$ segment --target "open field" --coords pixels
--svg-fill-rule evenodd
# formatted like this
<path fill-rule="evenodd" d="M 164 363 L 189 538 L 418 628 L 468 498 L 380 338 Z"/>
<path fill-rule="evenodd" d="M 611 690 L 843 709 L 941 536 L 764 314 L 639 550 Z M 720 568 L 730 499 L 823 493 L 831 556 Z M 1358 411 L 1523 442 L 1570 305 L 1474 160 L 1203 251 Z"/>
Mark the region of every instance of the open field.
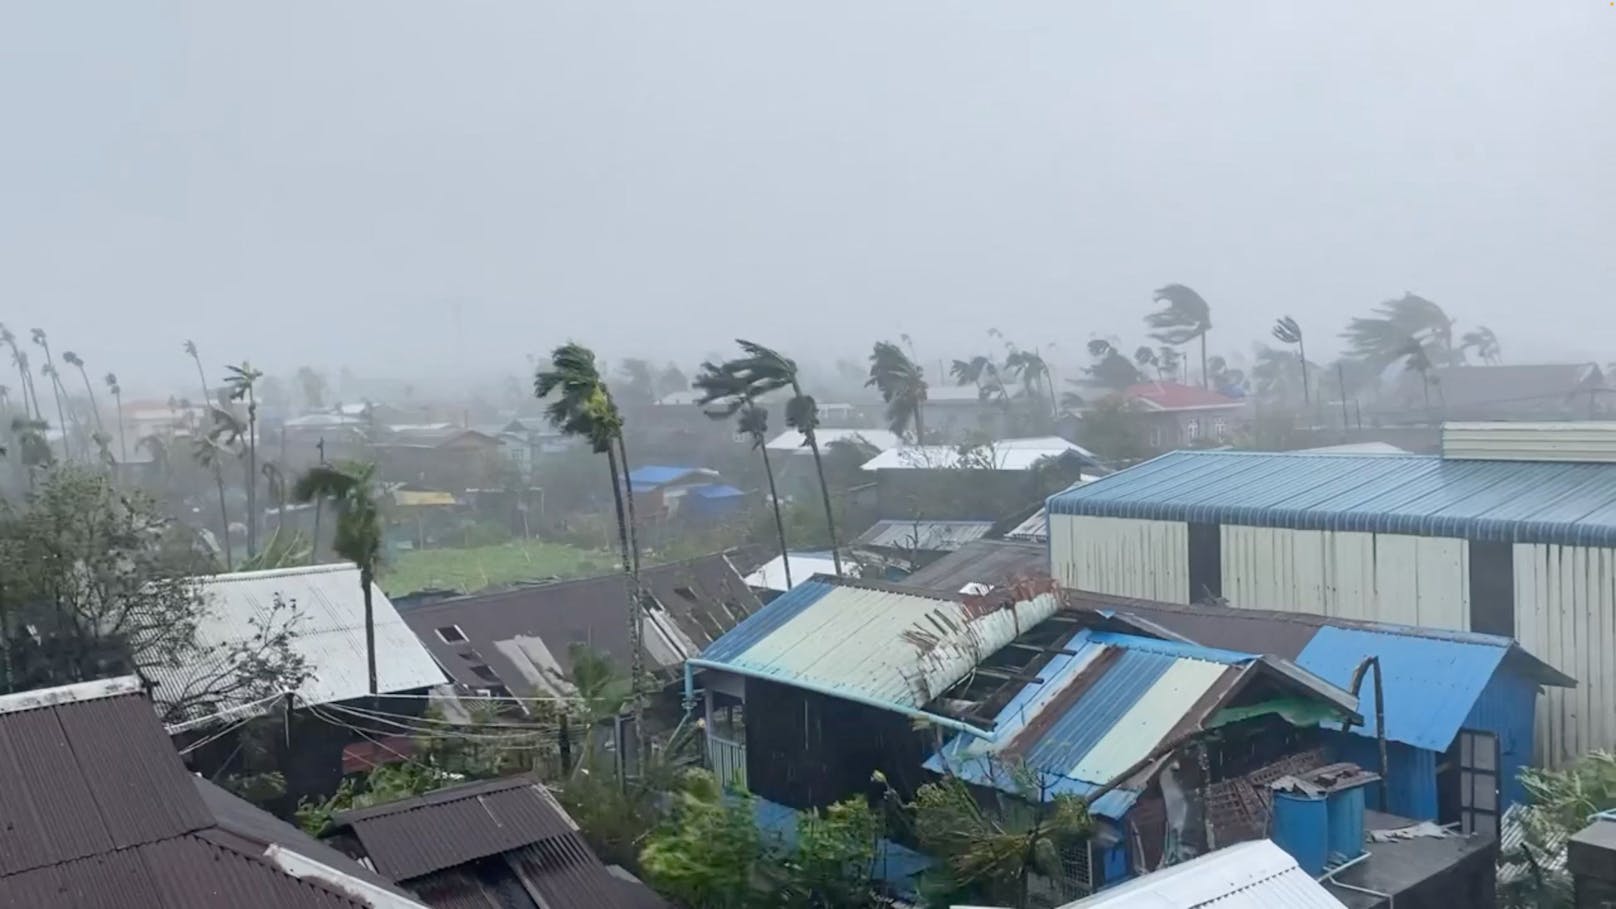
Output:
<path fill-rule="evenodd" d="M 433 549 L 405 552 L 383 568 L 379 580 L 388 595 L 400 595 L 424 589 L 451 589 L 467 592 L 522 581 L 588 576 L 610 571 L 614 564 L 612 553 L 582 549 L 561 543 L 528 541 L 461 549 Z"/>

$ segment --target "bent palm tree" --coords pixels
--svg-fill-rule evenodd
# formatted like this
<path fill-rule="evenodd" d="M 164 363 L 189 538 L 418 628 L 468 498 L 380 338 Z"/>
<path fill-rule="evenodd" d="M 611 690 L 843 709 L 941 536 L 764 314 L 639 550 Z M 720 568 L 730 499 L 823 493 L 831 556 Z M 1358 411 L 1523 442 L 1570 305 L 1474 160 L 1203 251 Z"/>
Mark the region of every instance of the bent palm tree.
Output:
<path fill-rule="evenodd" d="M 227 562 L 226 569 L 231 571 L 232 549 L 229 534 L 228 512 L 222 466 L 216 452 L 212 452 L 203 462 L 212 468 L 216 485 L 222 522 Z M 206 407 L 211 400 L 204 369 L 199 354 L 198 349 L 193 340 L 186 340 L 183 346 L 184 352 L 192 358 L 196 367 L 203 394 L 201 399 Z M 202 451 L 199 447 L 199 460 Z"/>
<path fill-rule="evenodd" d="M 786 534 L 784 529 L 776 483 L 767 447 L 767 411 L 746 395 L 746 388 L 734 377 L 726 373 L 719 367 L 709 362 L 704 363 L 693 385 L 702 395 L 720 403 L 720 407 L 705 409 L 706 416 L 716 420 L 722 420 L 739 413 L 737 428 L 751 440 L 753 449 L 760 453 L 765 469 L 787 589 L 793 587 Z"/>
<path fill-rule="evenodd" d="M 257 414 L 256 383 L 264 374 L 245 361 L 239 365 L 227 365 L 227 382 L 229 399 L 235 401 L 245 401 L 247 406 L 247 441 L 246 496 L 249 518 L 247 524 L 247 556 L 251 559 L 257 552 L 259 515 L 257 507 L 257 483 L 256 436 Z"/>
<path fill-rule="evenodd" d="M 747 390 L 744 397 L 755 399 L 766 393 L 789 387 L 793 393 L 786 405 L 786 424 L 803 435 L 805 444 L 811 449 L 819 481 L 834 569 L 839 577 L 842 573 L 833 509 L 816 432 L 819 420 L 816 400 L 802 391 L 797 365 L 793 360 L 766 346 L 743 339 L 736 339 L 745 356 L 721 364 L 719 368 Z M 706 406 L 719 399 L 704 395 L 698 404 Z"/>
<path fill-rule="evenodd" d="M 110 464 L 114 461 L 110 448 L 111 436 L 105 433 L 97 399 L 87 373 L 83 359 L 72 351 L 63 351 L 63 361 L 76 368 L 80 373 L 89 400 L 96 429 L 91 439 L 97 447 L 103 461 Z"/>
<path fill-rule="evenodd" d="M 594 352 L 581 345 L 569 342 L 554 349 L 547 368 L 536 371 L 534 382 L 534 396 L 541 400 L 556 396 L 546 407 L 546 415 L 550 423 L 565 435 L 586 440 L 595 453 L 607 455 L 624 574 L 628 577 L 628 604 L 627 620 L 631 658 L 631 682 L 634 691 L 633 706 L 637 730 L 642 709 L 639 695 L 643 682 L 643 623 L 640 604 L 640 586 L 629 534 L 629 519 L 625 506 L 625 488 L 632 497 L 626 474 L 619 471 L 618 456 L 623 420 L 600 375 Z"/>
<path fill-rule="evenodd" d="M 125 429 L 123 415 L 121 392 L 121 386 L 115 373 L 108 372 L 104 378 L 105 383 L 114 399 L 116 408 L 120 461 L 127 461 L 127 450 L 125 444 Z"/>
<path fill-rule="evenodd" d="M 362 590 L 369 690 L 373 697 L 379 694 L 376 654 L 373 591 L 376 573 L 380 565 L 382 542 L 379 494 L 374 487 L 375 465 L 363 463 L 351 463 L 337 466 L 321 465 L 313 467 L 298 478 L 293 493 L 295 500 L 304 503 L 319 500 L 332 502 L 336 516 L 332 550 L 358 567 Z"/>
<path fill-rule="evenodd" d="M 24 408 L 24 416 L 30 420 L 43 417 L 37 410 L 37 396 L 34 396 L 31 407 L 30 396 L 32 391 L 31 376 L 28 369 L 28 361 L 24 352 L 18 347 L 15 335 L 4 325 L 0 323 L 0 342 L 11 348 L 14 363 L 18 368 L 21 381 L 21 391 Z"/>
<path fill-rule="evenodd" d="M 927 397 L 928 386 L 924 378 L 924 370 L 918 365 L 899 347 L 891 342 L 882 341 L 875 344 L 870 359 L 870 369 L 866 387 L 874 386 L 879 390 L 886 405 L 886 418 L 891 431 L 901 436 L 913 424 L 916 444 L 924 444 L 923 408 Z"/>
<path fill-rule="evenodd" d="M 63 402 L 63 392 L 50 350 L 46 333 L 41 329 L 36 328 L 31 330 L 32 340 L 45 351 L 45 363 L 41 368 L 41 373 L 49 379 L 58 412 L 60 430 L 62 434 L 62 443 L 64 460 L 71 460 L 67 417 Z"/>
<path fill-rule="evenodd" d="M 1009 404 L 1008 391 L 1003 381 L 999 367 L 993 359 L 984 355 L 977 355 L 968 360 L 954 360 L 950 368 L 950 375 L 959 386 L 975 385 L 978 389 L 980 398 L 985 401 L 996 396 L 1002 404 Z"/>
<path fill-rule="evenodd" d="M 1196 291 L 1182 284 L 1170 284 L 1154 291 L 1153 301 L 1166 304 L 1163 308 L 1147 315 L 1146 324 L 1154 330 L 1150 336 L 1164 344 L 1177 347 L 1199 339 L 1203 388 L 1208 385 L 1207 366 L 1206 336 L 1212 326 L 1209 305 Z"/>
<path fill-rule="evenodd" d="M 1303 332 L 1298 322 L 1289 315 L 1277 320 L 1272 330 L 1273 336 L 1282 343 L 1297 347 L 1301 366 L 1304 403 L 1310 406 L 1311 401 Z"/>
<path fill-rule="evenodd" d="M 1352 358 L 1366 362 L 1377 372 L 1407 355 L 1407 344 L 1410 338 L 1417 339 L 1425 349 L 1433 365 L 1452 365 L 1456 354 L 1452 342 L 1453 322 L 1439 305 L 1415 294 L 1405 293 L 1404 297 L 1383 302 L 1376 307 L 1372 316 L 1352 318 L 1341 336 L 1347 343 L 1348 353 Z"/>
<path fill-rule="evenodd" d="M 1461 338 L 1459 351 L 1474 349 L 1485 365 L 1498 365 L 1501 361 L 1501 352 L 1499 342 L 1491 329 L 1485 326 L 1480 326 L 1476 329 L 1466 332 Z"/>
<path fill-rule="evenodd" d="M 1047 391 L 1052 407 L 1055 397 L 1050 370 L 1046 362 L 1037 351 L 1015 349 L 1006 357 L 1005 372 L 1020 380 L 1025 394 L 1034 401 Z"/>

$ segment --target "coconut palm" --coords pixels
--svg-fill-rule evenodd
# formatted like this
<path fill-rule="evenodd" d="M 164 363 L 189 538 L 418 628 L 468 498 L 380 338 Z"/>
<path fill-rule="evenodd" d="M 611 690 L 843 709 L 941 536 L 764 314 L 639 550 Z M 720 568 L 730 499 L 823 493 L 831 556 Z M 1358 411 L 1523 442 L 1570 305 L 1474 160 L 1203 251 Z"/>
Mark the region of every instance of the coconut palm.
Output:
<path fill-rule="evenodd" d="M 11 437 L 16 449 L 17 461 L 26 473 L 30 488 L 34 487 L 36 470 L 51 465 L 53 458 L 51 448 L 45 434 L 48 428 L 43 421 L 26 417 L 14 417 L 10 424 Z"/>
<path fill-rule="evenodd" d="M 226 569 L 231 570 L 232 555 L 229 528 L 228 511 L 221 458 L 217 457 L 218 452 L 210 452 L 205 458 L 202 454 L 202 443 L 199 443 L 198 458 L 212 469 L 216 485 L 222 522 L 227 563 Z M 202 391 L 202 401 L 208 403 L 211 399 L 205 374 L 196 344 L 187 338 L 183 345 L 184 352 L 191 357 L 196 367 Z M 186 411 L 190 412 L 190 407 L 186 403 Z"/>
<path fill-rule="evenodd" d="M 246 435 L 246 501 L 249 518 L 247 524 L 247 556 L 252 559 L 257 550 L 259 516 L 256 493 L 258 477 L 256 443 L 257 411 L 256 384 L 264 374 L 244 361 L 239 365 L 227 365 L 227 374 L 228 399 L 234 401 L 245 401 L 247 408 Z"/>
<path fill-rule="evenodd" d="M 64 460 L 71 460 L 67 417 L 63 402 L 64 394 L 49 346 L 47 335 L 42 329 L 34 328 L 31 332 L 32 340 L 44 350 L 45 362 L 40 371 L 49 379 L 58 412 L 59 426 L 62 436 L 62 443 Z"/>
<path fill-rule="evenodd" d="M 63 351 L 62 358 L 64 362 L 76 368 L 80 373 L 91 407 L 93 419 L 98 433 L 104 432 L 104 428 L 97 401 L 82 358 L 72 351 Z"/>
<path fill-rule="evenodd" d="M 924 443 L 924 428 L 923 411 L 928 389 L 924 376 L 924 370 L 897 345 L 887 341 L 875 342 L 870 359 L 869 378 L 864 385 L 877 387 L 886 405 L 886 416 L 889 427 L 895 433 L 902 436 L 912 424 L 916 443 Z"/>
<path fill-rule="evenodd" d="M 104 381 L 115 402 L 117 421 L 120 460 L 127 461 L 127 450 L 125 444 L 125 428 L 123 416 L 121 392 L 121 386 L 115 373 L 109 372 L 104 376 Z"/>
<path fill-rule="evenodd" d="M 736 339 L 745 356 L 721 364 L 718 368 L 733 378 L 745 390 L 745 397 L 755 399 L 766 393 L 789 387 L 793 395 L 786 404 L 786 424 L 803 435 L 805 444 L 811 449 L 820 485 L 834 569 L 839 576 L 842 570 L 832 505 L 817 437 L 818 413 L 815 399 L 803 391 L 796 363 L 773 349 L 742 339 Z M 720 400 L 705 393 L 698 403 L 704 407 Z"/>
<path fill-rule="evenodd" d="M 1311 405 L 1308 369 L 1303 332 L 1298 322 L 1290 316 L 1285 316 L 1277 320 L 1272 329 L 1273 336 L 1282 343 L 1295 346 L 1298 351 L 1297 355 L 1301 365 L 1304 404 Z"/>
<path fill-rule="evenodd" d="M 1042 397 L 1047 393 L 1049 402 L 1053 407 L 1055 395 L 1050 368 L 1042 356 L 1037 351 L 1012 348 L 1005 361 L 1004 370 L 1006 374 L 1020 381 L 1027 397 L 1034 400 Z"/>
<path fill-rule="evenodd" d="M 1208 384 L 1207 368 L 1206 336 L 1212 326 L 1209 305 L 1196 291 L 1182 284 L 1169 284 L 1155 291 L 1153 297 L 1154 302 L 1166 304 L 1163 308 L 1147 315 L 1146 324 L 1154 330 L 1151 336 L 1162 343 L 1177 347 L 1199 339 L 1203 388 Z"/>
<path fill-rule="evenodd" d="M 1501 361 L 1501 353 L 1499 343 L 1491 329 L 1485 326 L 1481 326 L 1461 336 L 1459 348 L 1461 352 L 1473 349 L 1485 365 L 1498 365 Z"/>
<path fill-rule="evenodd" d="M 739 414 L 736 428 L 750 439 L 753 449 L 760 452 L 769 486 L 770 501 L 776 526 L 779 548 L 784 568 L 787 590 L 793 586 L 787 542 L 776 483 L 767 447 L 768 416 L 766 408 L 760 406 L 747 395 L 748 389 L 735 377 L 711 362 L 705 362 L 692 385 L 706 398 L 710 398 L 720 406 L 710 406 L 704 411 L 711 419 L 720 420 Z"/>
<path fill-rule="evenodd" d="M 642 690 L 644 670 L 642 648 L 643 624 L 636 556 L 630 541 L 630 518 L 625 507 L 625 488 L 631 500 L 633 494 L 625 471 L 620 471 L 618 460 L 623 419 L 600 374 L 594 352 L 570 341 L 554 349 L 546 368 L 537 370 L 534 381 L 534 396 L 541 400 L 553 398 L 546 408 L 547 420 L 565 435 L 585 439 L 596 454 L 606 454 L 614 503 L 623 570 L 628 579 L 627 621 L 631 659 L 631 683 L 636 694 L 633 705 L 637 730 L 642 707 L 637 693 Z"/>
<path fill-rule="evenodd" d="M 977 355 L 968 360 L 954 360 L 950 368 L 950 375 L 959 386 L 974 385 L 978 388 L 981 399 L 986 400 L 997 396 L 1004 405 L 1009 403 L 1008 391 L 1003 381 L 998 364 L 991 357 L 984 355 Z"/>
<path fill-rule="evenodd" d="M 379 506 L 380 494 L 374 485 L 375 465 L 366 463 L 351 463 L 336 466 L 322 465 L 313 467 L 298 478 L 292 493 L 298 502 L 329 501 L 333 505 L 336 518 L 332 550 L 358 567 L 362 589 L 369 689 L 373 698 L 379 694 L 376 654 L 373 591 L 382 553 L 382 525 Z"/>
<path fill-rule="evenodd" d="M 1453 322 L 1441 307 L 1430 300 L 1406 292 L 1401 298 L 1384 302 L 1376 307 L 1372 316 L 1353 318 L 1341 336 L 1346 341 L 1349 356 L 1367 362 L 1377 371 L 1407 356 L 1407 347 L 1410 337 L 1419 341 L 1433 365 L 1451 365 L 1457 362 L 1459 352 L 1453 347 Z"/>
<path fill-rule="evenodd" d="M 277 515 L 277 531 L 284 527 L 284 518 L 288 495 L 288 489 L 284 473 L 277 462 L 270 460 L 263 463 L 260 468 L 260 472 L 264 478 L 270 495 L 276 501 Z"/>
<path fill-rule="evenodd" d="M 11 348 L 14 365 L 18 368 L 21 381 L 21 393 L 25 418 L 32 419 L 43 416 L 37 411 L 37 395 L 31 402 L 32 384 L 26 354 L 19 348 L 14 334 L 4 325 L 0 323 L 0 342 Z"/>
<path fill-rule="evenodd" d="M 1137 384 L 1144 378 L 1134 363 L 1120 353 L 1110 341 L 1102 338 L 1097 338 L 1090 341 L 1087 346 L 1088 351 L 1096 362 L 1085 370 L 1098 384 L 1113 391 L 1123 391 L 1132 385 Z"/>
<path fill-rule="evenodd" d="M 1430 390 L 1432 382 L 1429 373 L 1433 366 L 1433 362 L 1424 345 L 1416 338 L 1410 337 L 1399 351 L 1399 355 L 1406 359 L 1405 368 L 1420 375 L 1425 407 L 1430 408 Z"/>
<path fill-rule="evenodd" d="M 235 456 L 228 430 L 216 425 L 214 429 L 196 439 L 192 451 L 193 456 L 200 465 L 213 473 L 219 488 L 219 498 L 222 527 L 222 542 L 225 558 L 225 568 L 228 572 L 234 568 L 233 550 L 227 506 L 223 486 L 223 465 L 227 458 Z"/>

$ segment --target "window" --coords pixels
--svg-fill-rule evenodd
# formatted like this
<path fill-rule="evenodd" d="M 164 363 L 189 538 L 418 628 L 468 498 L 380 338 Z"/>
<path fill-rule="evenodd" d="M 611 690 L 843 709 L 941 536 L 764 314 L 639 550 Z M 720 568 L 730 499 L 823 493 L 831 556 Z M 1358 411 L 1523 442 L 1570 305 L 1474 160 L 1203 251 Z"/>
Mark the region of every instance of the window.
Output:
<path fill-rule="evenodd" d="M 1187 441 L 1194 441 L 1198 439 L 1200 435 L 1200 424 L 1198 419 L 1189 419 L 1185 426 L 1185 437 Z"/>
<path fill-rule="evenodd" d="M 500 685 L 501 679 L 492 671 L 491 667 L 484 663 L 476 663 L 469 666 L 470 671 L 480 680 L 493 685 Z"/>
<path fill-rule="evenodd" d="M 1164 447 L 1163 432 L 1161 425 L 1151 425 L 1149 435 L 1149 443 L 1151 448 L 1158 449 Z"/>
<path fill-rule="evenodd" d="M 457 625 L 440 626 L 435 629 L 436 633 L 441 640 L 446 643 L 451 644 L 464 643 L 468 639 Z"/>
<path fill-rule="evenodd" d="M 1214 419 L 1214 433 L 1216 438 L 1220 440 L 1227 438 L 1228 430 L 1227 418 L 1219 417 Z"/>

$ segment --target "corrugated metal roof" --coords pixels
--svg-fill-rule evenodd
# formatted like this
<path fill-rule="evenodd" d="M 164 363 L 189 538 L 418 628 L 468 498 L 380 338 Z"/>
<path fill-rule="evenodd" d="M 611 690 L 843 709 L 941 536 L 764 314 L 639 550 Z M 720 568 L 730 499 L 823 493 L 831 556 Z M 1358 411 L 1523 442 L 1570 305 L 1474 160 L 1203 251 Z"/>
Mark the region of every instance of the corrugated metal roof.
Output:
<path fill-rule="evenodd" d="M 971 670 L 978 662 L 1012 640 L 1020 632 L 1053 614 L 1060 604 L 1051 584 L 988 597 L 944 596 L 881 585 L 817 576 L 782 595 L 706 649 L 696 665 L 733 671 L 902 711 L 916 711 Z"/>
<path fill-rule="evenodd" d="M 952 551 L 969 542 L 983 538 L 995 526 L 993 521 L 893 520 L 879 520 L 851 543 L 852 547 L 861 547 L 942 552 Z"/>
<path fill-rule="evenodd" d="M 919 445 L 898 447 L 884 451 L 862 465 L 862 469 L 873 471 L 887 469 L 958 469 L 962 467 L 1014 471 L 1028 470 L 1043 459 L 1074 455 L 1090 463 L 1098 463 L 1093 453 L 1060 437 L 1043 437 L 1004 439 L 991 442 L 970 449 L 968 456 L 962 456 L 960 447 L 943 445 Z"/>
<path fill-rule="evenodd" d="M 1015 793 L 1016 784 L 1004 766 L 1004 758 L 1019 759 L 1038 772 L 1047 795 L 1070 794 L 1085 796 L 1113 780 L 1155 749 L 1215 684 L 1231 682 L 1258 656 L 1132 636 L 1082 630 L 1065 645 L 1070 652 L 1057 655 L 1038 671 L 1042 682 L 1030 682 L 997 713 L 990 742 L 957 736 L 924 765 L 937 772 L 946 768 L 970 781 Z M 1124 815 L 1141 793 L 1139 789 L 1120 785 L 1089 806 L 1093 813 L 1115 818 Z"/>
<path fill-rule="evenodd" d="M 1146 875 L 1062 907 L 1066 909 L 1195 909 L 1212 906 L 1222 909 L 1345 909 L 1345 905 L 1299 867 L 1295 859 L 1268 839 L 1240 843 Z"/>
<path fill-rule="evenodd" d="M 276 598 L 295 607 L 298 618 L 291 639 L 291 649 L 304 657 L 311 677 L 296 689 L 299 700 L 316 705 L 369 695 L 363 597 L 357 567 L 347 563 L 315 566 L 217 575 L 196 579 L 209 611 L 198 623 L 196 641 L 210 650 L 211 660 L 194 660 L 172 666 L 152 667 L 148 673 L 155 682 L 154 699 L 161 702 L 180 696 L 194 680 L 211 678 L 220 669 L 215 662 L 232 643 L 250 639 L 273 611 Z M 444 675 L 377 584 L 371 584 L 379 690 L 384 693 L 426 688 L 446 682 Z M 220 707 L 233 706 L 227 699 Z"/>
<path fill-rule="evenodd" d="M 1005 538 L 1011 540 L 1045 543 L 1049 538 L 1047 525 L 1048 513 L 1046 508 L 1041 508 L 1005 534 Z"/>
<path fill-rule="evenodd" d="M 1589 546 L 1616 546 L 1616 464 L 1536 463 L 1445 460 L 1435 456 L 1186 451 L 1174 452 L 1050 497 L 1050 513 L 1261 526 L 1442 536 L 1504 542 L 1556 543 Z"/>
<path fill-rule="evenodd" d="M 527 776 L 520 776 L 453 786 L 418 797 L 338 814 L 333 820 L 333 832 L 351 829 L 378 872 L 393 880 L 402 882 L 473 860 L 499 854 L 574 831 L 571 821 L 541 784 Z"/>
<path fill-rule="evenodd" d="M 947 593 L 961 593 L 968 584 L 980 584 L 991 588 L 1022 580 L 1049 576 L 1047 550 L 1039 545 L 1006 541 L 980 539 L 966 543 L 953 552 L 918 570 L 904 579 L 905 586 Z"/>
<path fill-rule="evenodd" d="M 1320 628 L 1296 660 L 1299 665 L 1339 686 L 1347 687 L 1357 666 L 1368 656 L 1378 655 L 1387 692 L 1385 699 L 1386 738 L 1428 750 L 1445 751 L 1506 654 L 1507 647 L 1387 634 L 1379 632 L 1325 626 Z M 1374 718 L 1366 714 L 1365 724 L 1352 728 L 1357 735 L 1375 737 Z M 1372 676 L 1360 692 L 1367 696 L 1372 693 Z"/>
<path fill-rule="evenodd" d="M 637 491 L 647 491 L 685 478 L 705 479 L 719 477 L 716 471 L 698 467 L 652 465 L 645 465 L 633 469 L 629 475 L 630 485 Z"/>
<path fill-rule="evenodd" d="M 820 428 L 815 429 L 816 440 L 822 451 L 829 445 L 836 442 L 862 442 L 880 451 L 896 448 L 903 444 L 902 438 L 889 430 L 877 429 Z M 802 433 L 794 429 L 788 429 L 766 443 L 770 451 L 794 451 L 811 452 Z"/>
<path fill-rule="evenodd" d="M 835 575 L 835 564 L 829 552 L 789 552 L 789 563 L 793 584 L 805 581 L 815 574 Z M 746 577 L 745 581 L 749 586 L 779 591 L 790 589 L 786 583 L 786 557 L 775 556 Z"/>

